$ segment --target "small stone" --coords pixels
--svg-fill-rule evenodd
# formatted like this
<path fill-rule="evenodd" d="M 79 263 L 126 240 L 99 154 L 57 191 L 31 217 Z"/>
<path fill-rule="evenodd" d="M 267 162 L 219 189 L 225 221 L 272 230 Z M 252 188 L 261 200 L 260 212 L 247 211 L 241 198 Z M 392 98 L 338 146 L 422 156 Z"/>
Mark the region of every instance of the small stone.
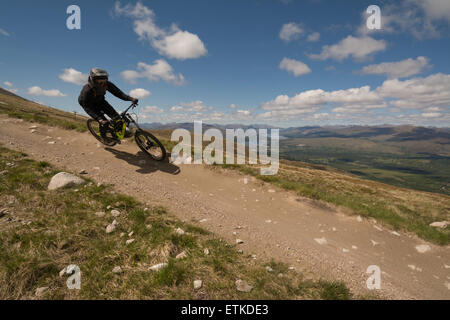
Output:
<path fill-rule="evenodd" d="M 243 250 L 241 249 L 237 251 L 239 252 L 238 253 L 242 254 L 243 252 Z"/>
<path fill-rule="evenodd" d="M 394 231 L 393 231 L 390 233 L 396 236 L 400 236 L 400 234 L 398 232 Z"/>
<path fill-rule="evenodd" d="M 79 171 L 79 174 L 87 174 L 87 171 L 84 169 L 83 169 Z"/>
<path fill-rule="evenodd" d="M 63 268 L 59 273 L 59 277 L 63 277 L 66 272 L 67 268 Z"/>
<path fill-rule="evenodd" d="M 285 276 L 281 273 L 280 273 L 276 276 L 279 278 L 283 278 Z"/>
<path fill-rule="evenodd" d="M 111 214 L 113 217 L 117 217 L 120 216 L 121 212 L 120 214 L 120 211 L 116 210 L 112 210 L 111 213 Z"/>
<path fill-rule="evenodd" d="M 274 271 L 270 266 L 266 266 L 266 271 L 269 272 L 274 272 Z"/>
<path fill-rule="evenodd" d="M 105 208 L 108 210 L 109 210 L 113 207 L 109 205 Z"/>
<path fill-rule="evenodd" d="M 36 289 L 35 294 L 36 296 L 40 296 L 44 294 L 44 292 L 48 290 L 50 288 L 48 287 L 40 287 Z"/>
<path fill-rule="evenodd" d="M 120 266 L 117 266 L 113 268 L 112 272 L 117 274 L 122 273 L 122 270 Z"/>
<path fill-rule="evenodd" d="M 132 237 L 134 233 L 132 230 L 128 235 L 128 237 Z"/>
<path fill-rule="evenodd" d="M 248 178 L 244 178 L 243 180 L 244 184 L 248 184 Z"/>
<path fill-rule="evenodd" d="M 442 221 L 440 222 L 434 222 L 430 224 L 431 227 L 440 228 L 444 229 L 445 228 L 450 224 L 448 221 Z"/>
<path fill-rule="evenodd" d="M 176 259 L 182 259 L 187 258 L 187 255 L 185 251 L 182 252 L 176 256 Z"/>
<path fill-rule="evenodd" d="M 356 218 L 358 222 L 362 222 L 364 220 L 360 217 L 362 216 L 357 216 L 357 218 Z"/>
<path fill-rule="evenodd" d="M 204 254 L 207 255 L 211 254 L 210 253 L 209 249 L 207 248 L 204 249 Z"/>
<path fill-rule="evenodd" d="M 115 220 L 113 220 L 112 225 L 118 226 L 116 225 L 120 224 Z"/>
<path fill-rule="evenodd" d="M 149 209 L 148 208 L 144 208 L 144 212 L 147 212 Z"/>
<path fill-rule="evenodd" d="M 166 263 L 159 263 L 161 264 L 157 264 L 149 268 L 149 270 L 154 271 L 159 271 L 164 268 L 167 267 L 168 264 Z"/>
<path fill-rule="evenodd" d="M 32 134 L 38 131 L 34 129 L 33 129 L 29 131 L 31 132 L 29 133 L 33 133 Z"/>
<path fill-rule="evenodd" d="M 237 291 L 244 292 L 250 292 L 253 288 L 253 287 L 249 285 L 246 281 L 238 279 L 235 283 Z"/>
<path fill-rule="evenodd" d="M 49 141 L 48 144 L 52 145 L 56 143 L 55 141 Z"/>
<path fill-rule="evenodd" d="M 100 212 L 96 212 L 95 214 L 96 216 L 101 218 L 101 217 L 105 216 L 106 213 L 102 211 Z"/>
<path fill-rule="evenodd" d="M 0 175 L 3 175 L 8 173 L 9 171 L 8 170 L 4 170 L 0 172 Z"/>
<path fill-rule="evenodd" d="M 208 219 L 202 219 L 198 222 L 203 223 L 208 221 Z"/>
<path fill-rule="evenodd" d="M 39 128 L 35 125 L 31 126 L 30 125 L 29 129 L 35 129 Z"/>
<path fill-rule="evenodd" d="M 372 245 L 374 246 L 379 245 L 379 243 L 373 240 L 371 240 Z"/>
<path fill-rule="evenodd" d="M 274 193 L 277 192 L 273 189 L 269 189 L 268 192 L 270 193 Z"/>
<path fill-rule="evenodd" d="M 177 228 L 176 231 L 177 234 L 180 235 L 184 235 L 185 233 L 185 231 L 180 228 Z"/>
<path fill-rule="evenodd" d="M 197 290 L 201 288 L 202 286 L 202 280 L 195 280 L 194 283 L 194 290 Z"/>
<path fill-rule="evenodd" d="M 64 172 L 60 172 L 52 177 L 48 186 L 48 190 L 55 190 L 61 188 L 65 188 L 77 186 L 85 183 L 86 182 L 82 179 L 72 174 Z"/>
<path fill-rule="evenodd" d="M 236 239 L 236 244 L 243 244 L 244 242 L 244 241 L 240 239 Z"/>
<path fill-rule="evenodd" d="M 127 246 L 128 245 L 134 242 L 136 240 L 134 239 L 130 239 L 126 241 Z"/>
<path fill-rule="evenodd" d="M 237 232 L 233 232 L 233 235 L 237 235 Z"/>
<path fill-rule="evenodd" d="M 115 232 L 116 226 L 117 225 L 111 224 L 107 226 L 106 229 L 106 233 L 108 234 L 113 232 L 114 230 Z"/>
<path fill-rule="evenodd" d="M 316 238 L 314 239 L 318 244 L 323 245 L 327 244 L 327 240 L 323 237 L 321 238 Z"/>
<path fill-rule="evenodd" d="M 291 266 L 292 267 L 287 268 L 292 271 L 295 270 L 295 267 Z"/>
<path fill-rule="evenodd" d="M 420 253 L 424 253 L 431 250 L 431 247 L 428 245 L 422 244 L 424 245 L 418 245 L 414 248 Z"/>
<path fill-rule="evenodd" d="M 267 220 L 264 222 L 269 223 L 273 222 L 271 221 L 273 220 Z"/>

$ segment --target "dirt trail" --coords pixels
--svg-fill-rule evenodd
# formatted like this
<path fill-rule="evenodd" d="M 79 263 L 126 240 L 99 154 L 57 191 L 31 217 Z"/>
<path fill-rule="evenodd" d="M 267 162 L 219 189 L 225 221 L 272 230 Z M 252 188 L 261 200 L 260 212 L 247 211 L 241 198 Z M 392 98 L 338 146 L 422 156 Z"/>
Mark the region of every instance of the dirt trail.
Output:
<path fill-rule="evenodd" d="M 383 297 L 397 299 L 450 299 L 450 246 L 439 247 L 406 233 L 393 234 L 391 230 L 372 221 L 346 215 L 335 210 L 253 179 L 236 172 L 217 172 L 200 165 L 182 165 L 178 167 L 169 163 L 155 163 L 147 158 L 134 143 L 127 143 L 111 148 L 105 148 L 87 133 L 79 133 L 37 124 L 37 132 L 31 133 L 29 128 L 32 124 L 0 115 L 0 142 L 9 148 L 22 151 L 38 160 L 44 160 L 76 172 L 85 169 L 90 177 L 99 182 L 115 184 L 118 191 L 132 195 L 147 203 L 163 205 L 180 218 L 189 221 L 196 221 L 200 225 L 218 234 L 234 244 L 238 238 L 245 242 L 239 245 L 245 252 L 256 254 L 256 258 L 272 258 L 286 262 L 308 276 L 345 281 L 353 292 L 360 294 L 376 293 Z M 370 275 L 365 272 L 370 265 L 378 265 L 381 270 L 381 289 L 372 291 L 366 290 L 366 281 Z M 429 250 L 421 254 L 416 246 L 425 245 Z"/>

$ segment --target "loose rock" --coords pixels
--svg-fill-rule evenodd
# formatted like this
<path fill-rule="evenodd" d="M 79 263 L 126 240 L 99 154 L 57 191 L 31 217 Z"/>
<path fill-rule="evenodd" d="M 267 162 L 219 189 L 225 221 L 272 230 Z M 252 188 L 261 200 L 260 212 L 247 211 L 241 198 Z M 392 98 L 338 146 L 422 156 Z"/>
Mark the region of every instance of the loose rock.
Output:
<path fill-rule="evenodd" d="M 164 268 L 167 267 L 168 264 L 166 263 L 162 263 L 155 265 L 149 268 L 149 270 L 155 271 L 159 271 Z"/>
<path fill-rule="evenodd" d="M 64 172 L 61 172 L 52 177 L 52 178 L 48 186 L 48 190 L 54 190 L 62 188 L 68 188 L 77 186 L 85 183 L 85 180 L 82 179 L 72 174 Z"/>
<path fill-rule="evenodd" d="M 176 256 L 176 259 L 182 259 L 187 258 L 187 255 L 185 251 L 182 252 Z"/>
<path fill-rule="evenodd" d="M 121 212 L 120 214 L 120 211 L 116 210 L 112 210 L 111 213 L 111 214 L 113 217 L 117 217 L 120 216 Z"/>
<path fill-rule="evenodd" d="M 122 273 L 122 270 L 120 266 L 117 266 L 113 268 L 112 272 L 117 274 Z"/>
<path fill-rule="evenodd" d="M 443 221 L 439 222 L 434 222 L 430 224 L 431 227 L 440 228 L 444 229 L 445 228 L 450 224 L 450 222 L 446 221 Z"/>
<path fill-rule="evenodd" d="M 194 290 L 197 290 L 201 288 L 202 286 L 202 280 L 195 280 L 194 283 Z"/>
<path fill-rule="evenodd" d="M 237 291 L 244 292 L 250 292 L 253 288 L 253 287 L 249 285 L 246 281 L 240 279 L 235 282 Z"/>

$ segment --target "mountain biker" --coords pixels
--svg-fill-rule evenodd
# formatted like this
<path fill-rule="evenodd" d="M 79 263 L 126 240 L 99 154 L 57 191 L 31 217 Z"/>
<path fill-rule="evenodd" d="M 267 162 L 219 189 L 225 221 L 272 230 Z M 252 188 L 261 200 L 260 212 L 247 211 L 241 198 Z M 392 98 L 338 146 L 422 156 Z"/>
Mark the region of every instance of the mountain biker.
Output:
<path fill-rule="evenodd" d="M 108 120 L 106 119 L 105 114 L 109 116 L 110 119 L 114 120 L 120 118 L 119 114 L 116 111 L 105 99 L 106 92 L 108 91 L 118 98 L 127 101 L 131 101 L 135 104 L 139 103 L 137 99 L 129 96 L 124 93 L 112 83 L 108 81 L 109 74 L 105 70 L 98 68 L 91 68 L 88 83 L 82 89 L 79 96 L 78 101 L 88 115 L 100 123 L 101 132 L 104 131 L 104 126 L 108 125 Z"/>

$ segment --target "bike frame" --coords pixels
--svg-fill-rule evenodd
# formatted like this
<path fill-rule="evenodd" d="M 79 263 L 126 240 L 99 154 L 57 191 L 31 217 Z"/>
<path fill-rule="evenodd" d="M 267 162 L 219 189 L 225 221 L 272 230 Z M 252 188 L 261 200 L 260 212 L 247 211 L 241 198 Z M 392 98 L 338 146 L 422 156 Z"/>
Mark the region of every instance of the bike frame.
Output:
<path fill-rule="evenodd" d="M 133 119 L 129 113 L 128 114 L 129 109 L 133 108 L 134 109 L 137 105 L 133 102 L 126 110 L 121 113 L 120 114 L 120 120 L 118 119 L 117 121 L 123 120 L 124 122 L 122 129 L 118 131 L 112 126 L 111 126 L 116 135 L 119 140 L 123 140 L 123 139 L 125 135 L 126 127 L 131 123 L 132 123 L 136 126 L 137 130 L 141 130 L 137 122 Z"/>

